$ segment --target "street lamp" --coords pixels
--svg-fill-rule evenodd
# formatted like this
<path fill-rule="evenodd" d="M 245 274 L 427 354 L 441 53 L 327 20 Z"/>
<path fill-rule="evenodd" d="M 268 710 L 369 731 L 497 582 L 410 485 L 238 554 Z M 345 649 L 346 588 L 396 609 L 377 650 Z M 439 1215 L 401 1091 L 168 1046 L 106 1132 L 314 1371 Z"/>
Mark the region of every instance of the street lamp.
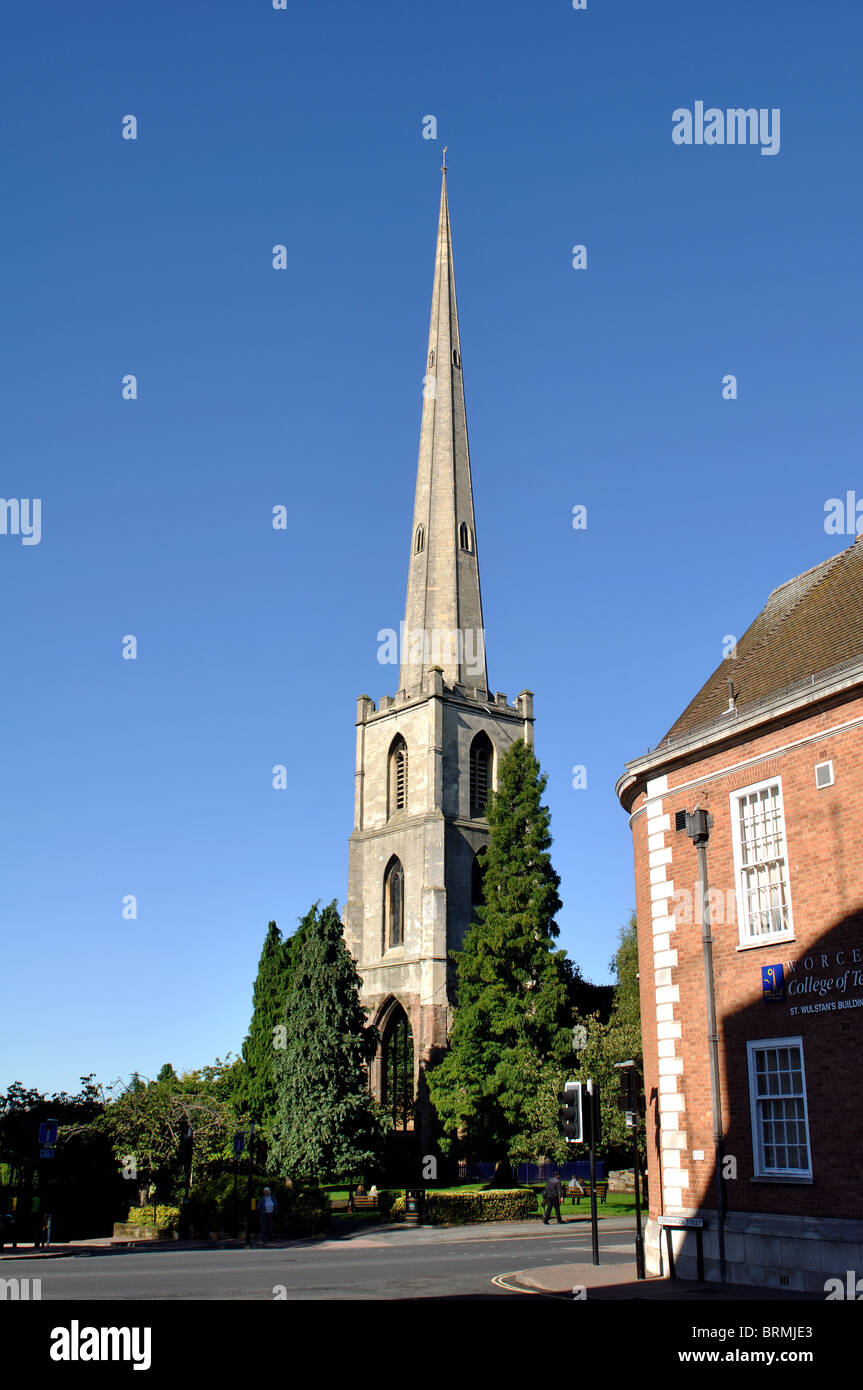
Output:
<path fill-rule="evenodd" d="M 243 1151 L 245 1140 L 245 1132 L 237 1131 L 234 1136 L 233 1143 L 233 1238 L 237 1240 L 239 1235 L 238 1198 L 237 1191 L 238 1169 L 238 1160 Z"/>
<path fill-rule="evenodd" d="M 684 810 L 675 813 L 675 831 L 685 830 L 695 845 L 698 858 L 699 885 L 701 896 L 702 939 L 707 1015 L 716 1182 L 717 1226 L 720 1272 L 720 1281 L 724 1284 L 727 1280 L 724 1231 L 726 1202 L 724 1184 L 723 1134 L 714 974 L 711 928 L 711 911 L 708 886 L 707 865 L 707 845 L 714 818 L 704 809 L 696 806 L 692 813 Z"/>
<path fill-rule="evenodd" d="M 255 1134 L 255 1122 L 250 1120 L 249 1131 L 246 1208 L 246 1238 L 245 1242 L 247 1247 L 251 1247 L 251 1200 L 252 1176 Z"/>

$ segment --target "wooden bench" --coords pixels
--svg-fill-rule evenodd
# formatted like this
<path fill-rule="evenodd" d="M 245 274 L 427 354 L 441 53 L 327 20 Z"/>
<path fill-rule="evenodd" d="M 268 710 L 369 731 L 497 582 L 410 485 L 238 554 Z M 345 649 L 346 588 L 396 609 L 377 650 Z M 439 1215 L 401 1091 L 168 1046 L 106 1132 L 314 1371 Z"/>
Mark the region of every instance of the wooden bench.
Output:
<path fill-rule="evenodd" d="M 576 1205 L 580 1205 L 582 1195 L 589 1200 L 591 1195 L 591 1185 L 588 1179 L 581 1184 L 582 1192 L 578 1191 L 574 1184 L 570 1184 L 567 1190 L 567 1195 L 573 1200 Z M 596 1195 L 598 1203 L 603 1203 L 607 1197 L 608 1185 L 607 1181 L 597 1181 L 596 1186 Z"/>
<path fill-rule="evenodd" d="M 356 1211 L 365 1210 L 377 1210 L 378 1206 L 378 1195 L 358 1194 L 354 1194 L 352 1201 L 352 1210 Z"/>

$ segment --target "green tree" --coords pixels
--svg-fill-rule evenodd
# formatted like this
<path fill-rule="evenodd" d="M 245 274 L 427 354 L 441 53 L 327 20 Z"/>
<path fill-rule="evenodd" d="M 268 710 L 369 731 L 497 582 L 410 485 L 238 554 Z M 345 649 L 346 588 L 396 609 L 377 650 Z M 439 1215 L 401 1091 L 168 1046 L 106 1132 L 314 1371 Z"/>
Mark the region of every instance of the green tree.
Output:
<path fill-rule="evenodd" d="M 632 1150 L 632 1131 L 626 1127 L 624 1114 L 618 1109 L 617 1102 L 620 1091 L 620 1075 L 614 1064 L 633 1059 L 643 1076 L 643 1063 L 638 978 L 638 950 L 636 917 L 633 912 L 628 923 L 620 930 L 617 950 L 608 967 L 617 975 L 610 1019 L 604 1023 L 597 1014 L 576 1017 L 575 1022 L 584 1026 L 587 1034 L 587 1044 L 579 1051 L 575 1078 L 585 1079 L 591 1077 L 598 1081 L 601 1089 L 602 1141 L 600 1152 Z M 642 1128 L 642 1151 L 644 1137 Z"/>
<path fill-rule="evenodd" d="M 640 1003 L 637 925 L 634 911 L 628 923 L 620 929 L 618 948 L 608 967 L 616 976 L 611 1021 L 617 1025 L 632 1024 L 640 1025 Z"/>
<path fill-rule="evenodd" d="M 283 1175 L 302 1179 L 362 1171 L 377 1161 L 382 1147 L 385 1123 L 368 1094 L 367 1066 L 377 1043 L 376 1030 L 368 1027 L 360 998 L 361 981 L 346 946 L 335 901 L 319 912 L 316 903 L 301 925 L 284 1014 L 285 1046 L 276 1050 L 275 1077 L 278 1099 L 276 1120 L 269 1150 L 270 1160 Z"/>
<path fill-rule="evenodd" d="M 559 1130 L 559 1106 L 558 1095 L 563 1089 L 565 1082 L 572 1077 L 572 1072 L 555 1059 L 550 1059 L 538 1071 L 535 1077 L 535 1088 L 525 1101 L 523 1129 L 514 1136 L 509 1148 L 509 1157 L 512 1162 L 536 1162 L 544 1160 L 560 1163 L 567 1162 L 576 1157 L 583 1157 L 583 1151 L 574 1152 Z"/>
<path fill-rule="evenodd" d="M 253 989 L 253 1010 L 248 1034 L 242 1046 L 235 1098 L 238 1110 L 256 1121 L 268 1136 L 276 1114 L 277 1096 L 274 1072 L 278 1035 L 276 1031 L 281 1021 L 288 993 L 291 971 L 291 960 L 296 937 L 284 939 L 274 920 L 268 926 Z"/>
<path fill-rule="evenodd" d="M 193 1132 L 191 1178 L 193 1188 L 196 1182 L 217 1173 L 231 1161 L 236 1115 L 232 1102 L 231 1059 L 217 1060 L 214 1065 L 178 1075 L 163 1068 L 158 1079 L 144 1084 L 138 1076 L 108 1104 L 103 1121 L 110 1135 L 117 1162 L 127 1168 L 131 1158 L 142 1185 L 155 1183 L 163 1200 L 180 1192 L 184 1175 L 179 1144 L 189 1125 Z M 133 1204 L 137 1189 L 133 1184 L 129 1202 Z"/>
<path fill-rule="evenodd" d="M 492 793 L 487 809 L 490 837 L 483 858 L 484 905 L 466 934 L 462 950 L 454 955 L 457 975 L 455 1015 L 450 1048 L 438 1067 L 428 1073 L 429 1092 L 445 1133 L 440 1146 L 447 1152 L 459 1145 L 468 1155 L 505 1161 L 521 1157 L 531 1140 L 539 1095 L 548 1063 L 565 1064 L 572 1051 L 566 954 L 553 948 L 559 930 L 554 919 L 561 906 L 558 890 L 560 881 L 550 862 L 549 812 L 541 800 L 547 782 L 530 748 L 518 739 L 500 760 L 497 791 Z"/>

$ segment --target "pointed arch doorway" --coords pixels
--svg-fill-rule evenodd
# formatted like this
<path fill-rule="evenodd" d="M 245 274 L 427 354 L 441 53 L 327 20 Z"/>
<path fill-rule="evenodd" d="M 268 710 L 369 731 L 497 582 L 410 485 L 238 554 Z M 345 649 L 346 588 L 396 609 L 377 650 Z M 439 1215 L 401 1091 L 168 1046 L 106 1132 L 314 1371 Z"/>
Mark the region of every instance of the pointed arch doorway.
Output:
<path fill-rule="evenodd" d="M 379 1009 L 376 1024 L 382 1040 L 371 1070 L 371 1090 L 391 1120 L 394 1132 L 404 1134 L 415 1130 L 415 1061 L 413 1032 L 407 1013 L 398 999 L 391 995 Z"/>

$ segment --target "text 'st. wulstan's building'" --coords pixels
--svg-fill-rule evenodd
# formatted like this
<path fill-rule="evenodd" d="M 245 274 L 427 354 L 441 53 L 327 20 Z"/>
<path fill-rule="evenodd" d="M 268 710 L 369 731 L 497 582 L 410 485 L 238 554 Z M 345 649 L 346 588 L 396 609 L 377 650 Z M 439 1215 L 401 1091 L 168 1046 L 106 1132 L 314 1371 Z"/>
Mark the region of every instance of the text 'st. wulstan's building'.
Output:
<path fill-rule="evenodd" d="M 451 974 L 447 952 L 460 947 L 482 889 L 476 856 L 489 839 L 484 803 L 495 784 L 499 758 L 519 736 L 532 745 L 532 693 L 524 690 L 510 707 L 504 694 L 489 693 L 446 178 L 443 174 L 414 512 L 409 538 L 409 566 L 398 692 L 375 703 L 365 694 L 358 699 L 354 828 L 350 843 L 348 899 L 344 919 L 346 940 L 363 978 L 363 1000 L 383 1040 L 371 1069 L 371 1088 L 391 1114 L 405 1150 L 427 1151 L 435 1124 L 422 1075 L 446 1047 L 451 1015 Z"/>

